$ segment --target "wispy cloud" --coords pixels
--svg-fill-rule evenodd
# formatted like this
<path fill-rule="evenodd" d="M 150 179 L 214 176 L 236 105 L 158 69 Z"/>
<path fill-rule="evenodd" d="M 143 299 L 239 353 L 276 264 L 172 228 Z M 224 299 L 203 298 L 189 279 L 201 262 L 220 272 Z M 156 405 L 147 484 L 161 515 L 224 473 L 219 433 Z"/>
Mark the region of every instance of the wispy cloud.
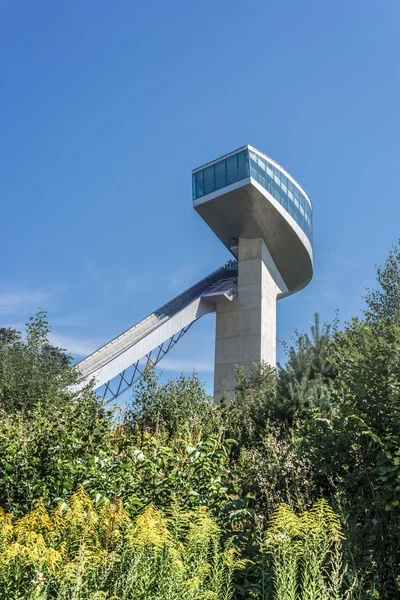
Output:
<path fill-rule="evenodd" d="M 162 370 L 177 372 L 187 371 L 191 372 L 194 370 L 201 373 L 210 372 L 214 372 L 214 366 L 213 362 L 209 361 L 203 361 L 195 359 L 191 360 L 173 359 L 165 358 L 161 360 L 158 366 Z"/>
<path fill-rule="evenodd" d="M 56 347 L 63 348 L 73 356 L 81 358 L 89 355 L 103 345 L 104 341 L 96 338 L 84 337 L 79 337 L 71 335 L 66 335 L 51 331 L 48 337 L 50 343 Z M 11 322 L 5 323 L 1 326 L 12 328 L 22 332 L 25 338 L 25 323 L 19 321 L 17 322 Z"/>
<path fill-rule="evenodd" d="M 66 349 L 69 353 L 75 357 L 83 357 L 87 356 L 99 348 L 103 344 L 99 340 L 88 338 L 82 338 L 55 333 L 51 332 L 49 336 L 49 341 L 55 346 Z"/>
<path fill-rule="evenodd" d="M 50 318 L 50 322 L 51 326 L 56 328 L 65 326 L 77 328 L 78 327 L 86 326 L 88 321 L 88 317 L 87 313 L 83 312 L 77 312 L 70 314 L 55 314 L 51 313 Z M 91 311 L 92 316 L 94 311 Z"/>
<path fill-rule="evenodd" d="M 25 291 L 13 292 L 8 292 L 0 293 L 0 315 L 10 315 L 20 313 L 35 312 L 41 305 L 49 300 L 49 294 L 46 292 L 35 290 L 23 290 Z"/>

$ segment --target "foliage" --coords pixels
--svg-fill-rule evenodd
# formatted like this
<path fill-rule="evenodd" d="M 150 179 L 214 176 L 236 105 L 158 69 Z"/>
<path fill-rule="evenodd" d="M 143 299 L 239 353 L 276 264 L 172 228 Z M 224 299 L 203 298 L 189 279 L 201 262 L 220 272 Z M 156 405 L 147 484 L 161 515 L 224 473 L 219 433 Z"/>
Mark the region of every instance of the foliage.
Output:
<path fill-rule="evenodd" d="M 324 499 L 315 503 L 310 509 L 298 517 L 287 504 L 281 504 L 272 517 L 271 522 L 264 539 L 263 550 L 271 557 L 273 574 L 274 596 L 275 600 L 295 600 L 299 597 L 303 600 L 332 600 L 343 597 L 343 570 L 341 564 L 341 542 L 342 536 L 341 527 L 337 516 L 332 510 Z"/>
<path fill-rule="evenodd" d="M 59 403 L 65 402 L 71 395 L 68 391 L 68 386 L 78 381 L 77 373 L 71 368 L 72 358 L 62 349 L 52 346 L 48 340 L 50 328 L 44 311 L 39 311 L 35 317 L 31 317 L 26 325 L 26 336 L 24 337 L 14 329 L 0 328 L 0 405 L 8 412 L 16 410 L 26 413 L 39 403 L 46 407 L 57 399 Z"/>
<path fill-rule="evenodd" d="M 380 323 L 386 324 L 395 322 L 399 324 L 400 313 L 400 239 L 398 245 L 391 248 L 384 265 L 377 267 L 377 281 L 379 285 L 378 289 L 369 290 L 366 297 L 367 308 L 365 311 L 366 320 L 370 323 L 377 325 Z"/>
<path fill-rule="evenodd" d="M 3 598 L 22 598 L 28 588 L 32 598 L 125 598 L 134 597 L 180 598 L 208 597 L 196 578 L 197 558 L 213 565 L 214 582 L 225 580 L 224 597 L 268 600 L 330 598 L 343 600 L 351 592 L 356 600 L 399 600 L 400 596 L 400 247 L 392 249 L 385 265 L 378 268 L 378 289 L 367 292 L 365 314 L 345 324 L 321 325 L 317 314 L 310 333 L 295 332 L 292 345 L 286 347 L 287 362 L 276 370 L 264 364 L 255 365 L 252 374 L 238 368 L 236 394 L 215 406 L 194 374 L 164 383 L 149 369 L 134 390 L 131 404 L 123 417 L 107 409 L 88 386 L 78 395 L 71 391 L 78 378 L 71 365 L 71 357 L 48 342 L 49 326 L 43 311 L 28 322 L 25 336 L 11 329 L 0 329 L 0 505 L 6 510 L 1 515 L 0 556 L 13 558 L 2 563 Z M 134 531 L 151 531 L 150 522 L 165 523 L 145 549 L 131 542 Z M 106 542 L 99 524 L 104 510 L 117 510 L 124 522 L 109 525 L 112 540 Z M 201 537 L 200 524 L 210 523 L 207 561 L 194 536 Z M 80 497 L 91 528 L 86 529 L 84 520 L 67 521 Z M 321 497 L 325 498 L 342 520 L 344 539 L 331 527 L 336 518 Z M 185 588 L 176 571 L 175 558 L 187 567 Z M 34 552 L 37 560 L 24 570 L 21 561 Z M 190 559 L 173 554 L 182 551 L 180 543 L 192 553 Z M 64 503 L 79 483 L 85 486 L 69 502 Z M 71 578 L 57 579 L 69 563 Z M 51 561 L 58 565 L 54 577 L 49 575 Z M 28 536 L 23 523 L 34 523 Z M 246 562 L 237 564 L 237 551 Z M 109 587 L 110 576 L 119 586 Z M 140 580 L 153 588 L 141 588 Z M 210 570 L 203 581 L 211 582 Z M 229 560 L 239 568 L 230 570 Z"/>
<path fill-rule="evenodd" d="M 49 401 L 46 407 L 39 403 L 31 408 L 28 416 L 22 411 L 9 413 L 4 409 L 0 409 L 0 505 L 18 515 L 30 509 L 34 501 L 40 496 L 44 496 L 47 506 L 55 500 L 68 496 L 78 484 L 84 480 L 87 473 L 98 468 L 95 458 L 99 453 L 108 451 L 111 436 L 110 427 L 110 414 L 106 413 L 100 403 L 91 393 L 78 399 L 73 397 L 62 403 L 57 397 L 52 405 Z"/>
<path fill-rule="evenodd" d="M 213 403 L 212 398 L 207 395 L 202 384 L 194 373 L 188 377 L 182 375 L 175 380 L 169 379 L 166 383 L 162 384 L 153 367 L 147 367 L 143 376 L 136 384 L 133 389 L 132 398 L 125 423 L 135 427 L 143 434 L 145 432 L 153 434 L 161 433 L 174 440 L 177 436 L 196 441 L 202 438 L 218 434 L 220 427 L 219 411 Z"/>
<path fill-rule="evenodd" d="M 240 471 L 238 486 L 242 494 L 251 494 L 254 498 L 253 504 L 257 514 L 262 514 L 266 519 L 270 517 L 279 504 L 286 503 L 291 506 L 303 509 L 307 508 L 309 498 L 313 497 L 313 465 L 308 457 L 302 456 L 300 448 L 300 441 L 294 432 L 290 437 L 277 423 L 270 422 L 265 429 L 261 443 L 255 447 L 242 447 L 238 459 L 238 467 Z"/>
<path fill-rule="evenodd" d="M 118 499 L 96 505 L 81 486 L 66 503 L 58 505 L 50 514 L 40 499 L 30 513 L 15 522 L 10 514 L 0 513 L 0 593 L 4 600 L 32 599 L 87 600 L 100 599 L 193 600 L 209 598 L 228 600 L 233 596 L 232 577 L 234 571 L 244 565 L 234 548 L 222 545 L 220 529 L 205 507 L 190 511 L 175 510 L 169 517 L 150 503 L 134 520 L 130 519 Z"/>
<path fill-rule="evenodd" d="M 86 472 L 85 485 L 91 490 L 107 497 L 114 493 L 126 502 L 127 510 L 131 513 L 151 502 L 165 507 L 176 501 L 185 506 L 206 505 L 216 513 L 220 513 L 226 503 L 230 503 L 235 494 L 234 479 L 230 472 L 230 452 L 231 444 L 229 440 L 222 441 L 211 438 L 201 439 L 197 444 L 190 444 L 184 439 L 179 439 L 168 446 L 163 437 L 145 433 L 141 436 L 120 440 L 115 440 L 111 448 L 106 451 L 97 452 L 93 463 Z"/>
<path fill-rule="evenodd" d="M 276 406 L 276 370 L 266 363 L 255 364 L 251 373 L 247 374 L 243 367 L 236 367 L 236 376 L 237 384 L 235 393 L 226 410 L 226 426 L 228 435 L 238 441 L 238 449 L 244 446 L 254 446 L 259 442 L 265 429 L 266 422 Z"/>
<path fill-rule="evenodd" d="M 400 331 L 396 326 L 390 326 L 390 334 L 378 335 L 375 327 L 354 319 L 343 331 L 336 334 L 330 352 L 330 359 L 338 371 L 331 395 L 337 409 L 331 416 L 319 412 L 302 424 L 300 431 L 302 438 L 302 451 L 313 456 L 317 485 L 340 500 L 346 513 L 348 527 L 351 532 L 351 549 L 357 563 L 361 565 L 366 577 L 373 580 L 384 598 L 397 598 L 396 581 L 400 559 L 400 514 L 399 510 L 400 468 L 400 401 L 399 391 Z"/>
<path fill-rule="evenodd" d="M 279 365 L 278 392 L 282 411 L 277 416 L 279 420 L 288 422 L 292 424 L 298 419 L 312 413 L 314 408 L 321 407 L 327 411 L 330 401 L 330 384 L 335 375 L 335 370 L 328 356 L 328 350 L 331 339 L 331 326 L 325 323 L 321 328 L 318 314 L 315 314 L 314 323 L 311 327 L 311 334 L 296 332 L 293 340 L 294 346 L 284 345 L 287 356 L 287 361 L 284 367 Z"/>
<path fill-rule="evenodd" d="M 218 511 L 234 497 L 233 479 L 229 472 L 229 458 L 232 441 L 222 439 L 218 424 L 218 410 L 212 406 L 199 381 L 194 377 L 160 385 L 154 372 L 149 372 L 135 392 L 137 400 L 123 423 L 119 424 L 90 390 L 86 389 L 79 396 L 59 386 L 60 371 L 43 358 L 43 350 L 49 347 L 47 340 L 49 328 L 42 312 L 28 323 L 26 338 L 8 331 L 5 344 L 0 349 L 0 363 L 8 365 L 8 382 L 12 381 L 14 386 L 11 396 L 0 408 L 0 505 L 18 515 L 28 511 L 38 497 L 43 496 L 48 507 L 71 493 L 78 483 L 83 483 L 92 495 L 121 498 L 131 515 L 151 501 L 163 507 L 177 499 L 188 506 L 207 505 Z M 29 365 L 22 368 L 26 356 L 35 358 L 41 366 L 37 376 L 38 387 L 47 394 L 40 394 L 35 402 L 36 382 L 22 388 L 18 379 L 21 368 L 24 378 Z M 77 378 L 71 372 L 69 359 L 61 349 L 53 352 L 65 371 L 61 380 L 70 384 Z M 22 408 L 21 390 L 29 392 L 29 410 Z M 10 388 L 5 385 L 0 395 L 7 396 Z"/>

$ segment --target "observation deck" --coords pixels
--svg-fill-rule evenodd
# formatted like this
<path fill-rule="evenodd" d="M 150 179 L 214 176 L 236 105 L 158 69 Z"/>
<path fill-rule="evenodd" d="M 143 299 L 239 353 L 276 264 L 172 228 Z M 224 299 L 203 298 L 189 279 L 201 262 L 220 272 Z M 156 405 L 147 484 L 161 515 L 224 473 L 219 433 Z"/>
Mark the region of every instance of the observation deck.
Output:
<path fill-rule="evenodd" d="M 193 205 L 195 209 L 233 255 L 238 256 L 238 238 L 254 239 L 262 238 L 287 288 L 277 296 L 282 297 L 300 290 L 308 284 L 313 274 L 312 227 L 312 204 L 306 193 L 296 180 L 277 163 L 251 146 L 247 145 L 193 170 Z"/>

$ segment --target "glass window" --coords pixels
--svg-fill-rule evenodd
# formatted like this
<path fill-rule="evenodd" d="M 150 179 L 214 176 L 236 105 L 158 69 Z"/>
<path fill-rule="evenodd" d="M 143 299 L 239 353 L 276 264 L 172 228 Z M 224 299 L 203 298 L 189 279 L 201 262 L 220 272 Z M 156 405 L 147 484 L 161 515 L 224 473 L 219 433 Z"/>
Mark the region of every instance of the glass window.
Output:
<path fill-rule="evenodd" d="M 237 181 L 238 179 L 238 166 L 237 155 L 234 155 L 226 159 L 227 167 L 227 183 L 228 185 Z"/>
<path fill-rule="evenodd" d="M 252 159 L 250 159 L 250 175 L 255 179 L 257 179 L 257 172 L 258 168 L 257 166 L 257 162 Z"/>
<path fill-rule="evenodd" d="M 262 165 L 258 165 L 258 175 L 257 179 L 260 184 L 265 188 L 266 188 L 266 173 Z"/>
<path fill-rule="evenodd" d="M 257 163 L 257 155 L 253 152 L 250 151 L 249 153 L 250 159 Z"/>
<path fill-rule="evenodd" d="M 265 163 L 259 156 L 258 159 L 258 167 L 257 171 L 258 175 L 257 179 L 260 184 L 264 187 L 266 187 L 266 168 Z"/>
<path fill-rule="evenodd" d="M 215 191 L 214 172 L 214 165 L 212 165 L 204 169 L 204 194 L 208 194 L 214 191 Z"/>
<path fill-rule="evenodd" d="M 284 207 L 312 242 L 312 208 L 305 196 L 292 181 L 266 160 L 254 153 L 244 150 L 230 157 L 220 161 L 194 174 L 192 179 L 193 197 L 195 199 L 215 191 L 251 175 L 257 181 Z"/>
<path fill-rule="evenodd" d="M 280 202 L 280 198 L 279 187 L 277 184 L 275 184 L 273 190 L 273 195 L 278 202 Z"/>
<path fill-rule="evenodd" d="M 215 164 L 215 183 L 216 189 L 219 189 L 227 185 L 226 170 L 226 161 L 224 160 Z"/>
<path fill-rule="evenodd" d="M 200 171 L 195 174 L 196 176 L 196 197 L 200 197 L 204 195 L 203 171 Z"/>
<path fill-rule="evenodd" d="M 242 179 L 248 176 L 249 175 L 248 166 L 248 152 L 246 151 L 242 151 L 237 155 L 238 159 L 238 179 Z"/>

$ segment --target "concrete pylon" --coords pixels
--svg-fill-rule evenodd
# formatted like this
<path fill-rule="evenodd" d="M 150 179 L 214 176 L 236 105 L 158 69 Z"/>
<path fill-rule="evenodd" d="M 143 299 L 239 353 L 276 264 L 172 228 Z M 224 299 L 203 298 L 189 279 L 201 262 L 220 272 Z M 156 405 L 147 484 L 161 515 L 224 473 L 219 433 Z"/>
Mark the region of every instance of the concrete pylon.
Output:
<path fill-rule="evenodd" d="M 214 393 L 216 401 L 220 400 L 224 390 L 231 393 L 235 388 L 235 365 L 239 365 L 250 371 L 255 363 L 262 361 L 276 365 L 276 300 L 302 290 L 310 282 L 313 272 L 312 227 L 312 204 L 306 192 L 286 170 L 273 160 L 248 144 L 236 150 L 193 170 L 193 204 L 194 208 L 224 245 L 238 260 L 238 278 L 237 297 L 228 305 L 224 300 L 216 309 L 217 314 Z"/>
<path fill-rule="evenodd" d="M 238 259 L 238 296 L 233 302 L 222 302 L 217 305 L 216 314 L 216 330 L 214 395 L 215 401 L 220 401 L 224 392 L 231 394 L 235 391 L 235 365 L 242 365 L 248 373 L 252 370 L 254 364 L 263 361 L 276 366 L 276 303 L 278 294 L 287 293 L 287 288 L 262 238 L 251 239 L 239 238 Z"/>

